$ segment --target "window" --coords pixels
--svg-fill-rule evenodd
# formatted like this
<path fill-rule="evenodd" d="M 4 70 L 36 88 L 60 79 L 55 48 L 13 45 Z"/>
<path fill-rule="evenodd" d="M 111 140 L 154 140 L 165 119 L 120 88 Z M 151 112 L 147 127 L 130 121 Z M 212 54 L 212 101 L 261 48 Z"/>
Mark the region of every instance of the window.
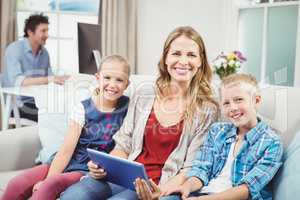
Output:
<path fill-rule="evenodd" d="M 255 3 L 257 4 L 242 5 L 239 10 L 239 31 L 238 35 L 239 39 L 239 49 L 244 52 L 248 60 L 244 66 L 244 70 L 255 75 L 258 80 L 271 84 L 293 86 L 295 77 L 296 62 L 298 54 L 296 54 L 297 45 L 300 47 L 297 37 L 299 37 L 300 28 L 298 28 L 299 20 L 298 12 L 299 8 L 299 1 L 288 1 L 270 0 L 261 4 L 262 0 Z"/>
<path fill-rule="evenodd" d="M 17 0 L 17 6 L 18 36 L 23 38 L 24 21 L 31 13 L 42 12 L 49 17 L 49 37 L 46 43 L 46 47 L 49 52 L 51 64 L 54 72 L 60 74 L 73 74 L 78 72 L 77 27 L 77 22 L 81 22 L 94 24 L 98 24 L 98 12 L 100 0 Z"/>
<path fill-rule="evenodd" d="M 236 0 L 237 3 L 241 5 L 255 5 L 267 3 L 278 3 L 291 2 L 300 1 L 298 0 Z"/>

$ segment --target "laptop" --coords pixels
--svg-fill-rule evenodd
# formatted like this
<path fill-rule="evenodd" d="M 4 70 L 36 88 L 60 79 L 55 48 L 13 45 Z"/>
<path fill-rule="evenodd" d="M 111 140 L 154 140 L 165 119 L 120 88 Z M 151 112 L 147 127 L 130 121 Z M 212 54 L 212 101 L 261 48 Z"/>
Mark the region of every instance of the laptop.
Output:
<path fill-rule="evenodd" d="M 148 184 L 148 177 L 147 175 L 143 164 L 114 156 L 103 152 L 98 151 L 93 149 L 87 148 L 87 151 L 90 158 L 93 162 L 104 169 L 107 173 L 105 180 L 112 183 L 122 186 L 131 190 L 135 191 L 134 180 L 135 182 L 136 178 L 140 178 L 145 179 Z"/>

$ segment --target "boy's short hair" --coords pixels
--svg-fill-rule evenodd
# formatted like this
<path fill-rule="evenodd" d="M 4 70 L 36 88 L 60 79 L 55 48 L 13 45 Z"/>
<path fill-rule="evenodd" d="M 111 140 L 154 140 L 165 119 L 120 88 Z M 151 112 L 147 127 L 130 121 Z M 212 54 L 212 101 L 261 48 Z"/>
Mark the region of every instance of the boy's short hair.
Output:
<path fill-rule="evenodd" d="M 29 31 L 35 32 L 36 29 L 39 24 L 49 24 L 49 21 L 47 16 L 43 15 L 43 13 L 39 13 L 41 14 L 33 14 L 29 16 L 30 17 L 25 20 L 24 33 L 24 37 L 28 37 L 29 36 L 27 32 L 27 31 L 31 30 Z"/>
<path fill-rule="evenodd" d="M 225 87 L 229 87 L 238 85 L 245 84 L 251 87 L 247 87 L 252 91 L 248 91 L 252 93 L 251 94 L 257 95 L 261 92 L 260 91 L 256 78 L 250 74 L 240 73 L 236 73 L 238 74 L 232 74 L 223 78 L 221 84 L 220 90 Z"/>
<path fill-rule="evenodd" d="M 101 70 L 103 63 L 113 61 L 117 61 L 123 63 L 126 68 L 127 68 L 128 72 L 128 77 L 130 74 L 130 65 L 127 60 L 127 59 L 123 57 L 120 55 L 114 54 L 116 55 L 112 55 L 104 57 L 101 62 L 100 65 L 98 72 L 101 71 Z"/>

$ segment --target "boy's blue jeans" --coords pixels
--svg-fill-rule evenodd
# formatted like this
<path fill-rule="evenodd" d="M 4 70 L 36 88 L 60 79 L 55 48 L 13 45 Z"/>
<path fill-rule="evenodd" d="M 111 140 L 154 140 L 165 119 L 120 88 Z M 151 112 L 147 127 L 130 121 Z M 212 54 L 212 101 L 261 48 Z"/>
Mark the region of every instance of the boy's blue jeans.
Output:
<path fill-rule="evenodd" d="M 170 196 L 165 196 L 160 198 L 160 200 L 181 200 L 181 197 L 178 195 L 168 195 Z"/>
<path fill-rule="evenodd" d="M 65 192 L 61 194 L 60 199 L 63 200 L 94 200 L 92 199 L 99 200 L 103 200 L 107 199 L 112 200 L 137 200 L 138 198 L 136 192 L 125 188 L 121 186 L 103 181 L 94 179 L 88 176 L 87 176 L 77 183 L 69 187 Z"/>
<path fill-rule="evenodd" d="M 176 194 L 177 195 L 171 195 L 165 196 L 160 198 L 160 200 L 181 200 L 181 196 Z M 196 197 L 206 195 L 208 194 L 205 193 L 194 192 L 190 194 L 189 197 Z"/>

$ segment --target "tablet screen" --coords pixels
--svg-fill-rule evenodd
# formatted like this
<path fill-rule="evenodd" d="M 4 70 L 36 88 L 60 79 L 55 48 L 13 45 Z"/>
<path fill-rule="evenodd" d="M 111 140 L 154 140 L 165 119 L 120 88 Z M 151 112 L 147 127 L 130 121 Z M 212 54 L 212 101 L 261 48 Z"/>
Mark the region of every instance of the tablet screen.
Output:
<path fill-rule="evenodd" d="M 87 150 L 89 156 L 92 161 L 107 172 L 106 180 L 109 182 L 119 185 L 132 190 L 135 190 L 134 182 L 136 178 L 140 178 L 145 179 L 148 183 L 148 177 L 147 175 L 143 164 L 118 157 L 102 152 L 88 148 Z"/>

